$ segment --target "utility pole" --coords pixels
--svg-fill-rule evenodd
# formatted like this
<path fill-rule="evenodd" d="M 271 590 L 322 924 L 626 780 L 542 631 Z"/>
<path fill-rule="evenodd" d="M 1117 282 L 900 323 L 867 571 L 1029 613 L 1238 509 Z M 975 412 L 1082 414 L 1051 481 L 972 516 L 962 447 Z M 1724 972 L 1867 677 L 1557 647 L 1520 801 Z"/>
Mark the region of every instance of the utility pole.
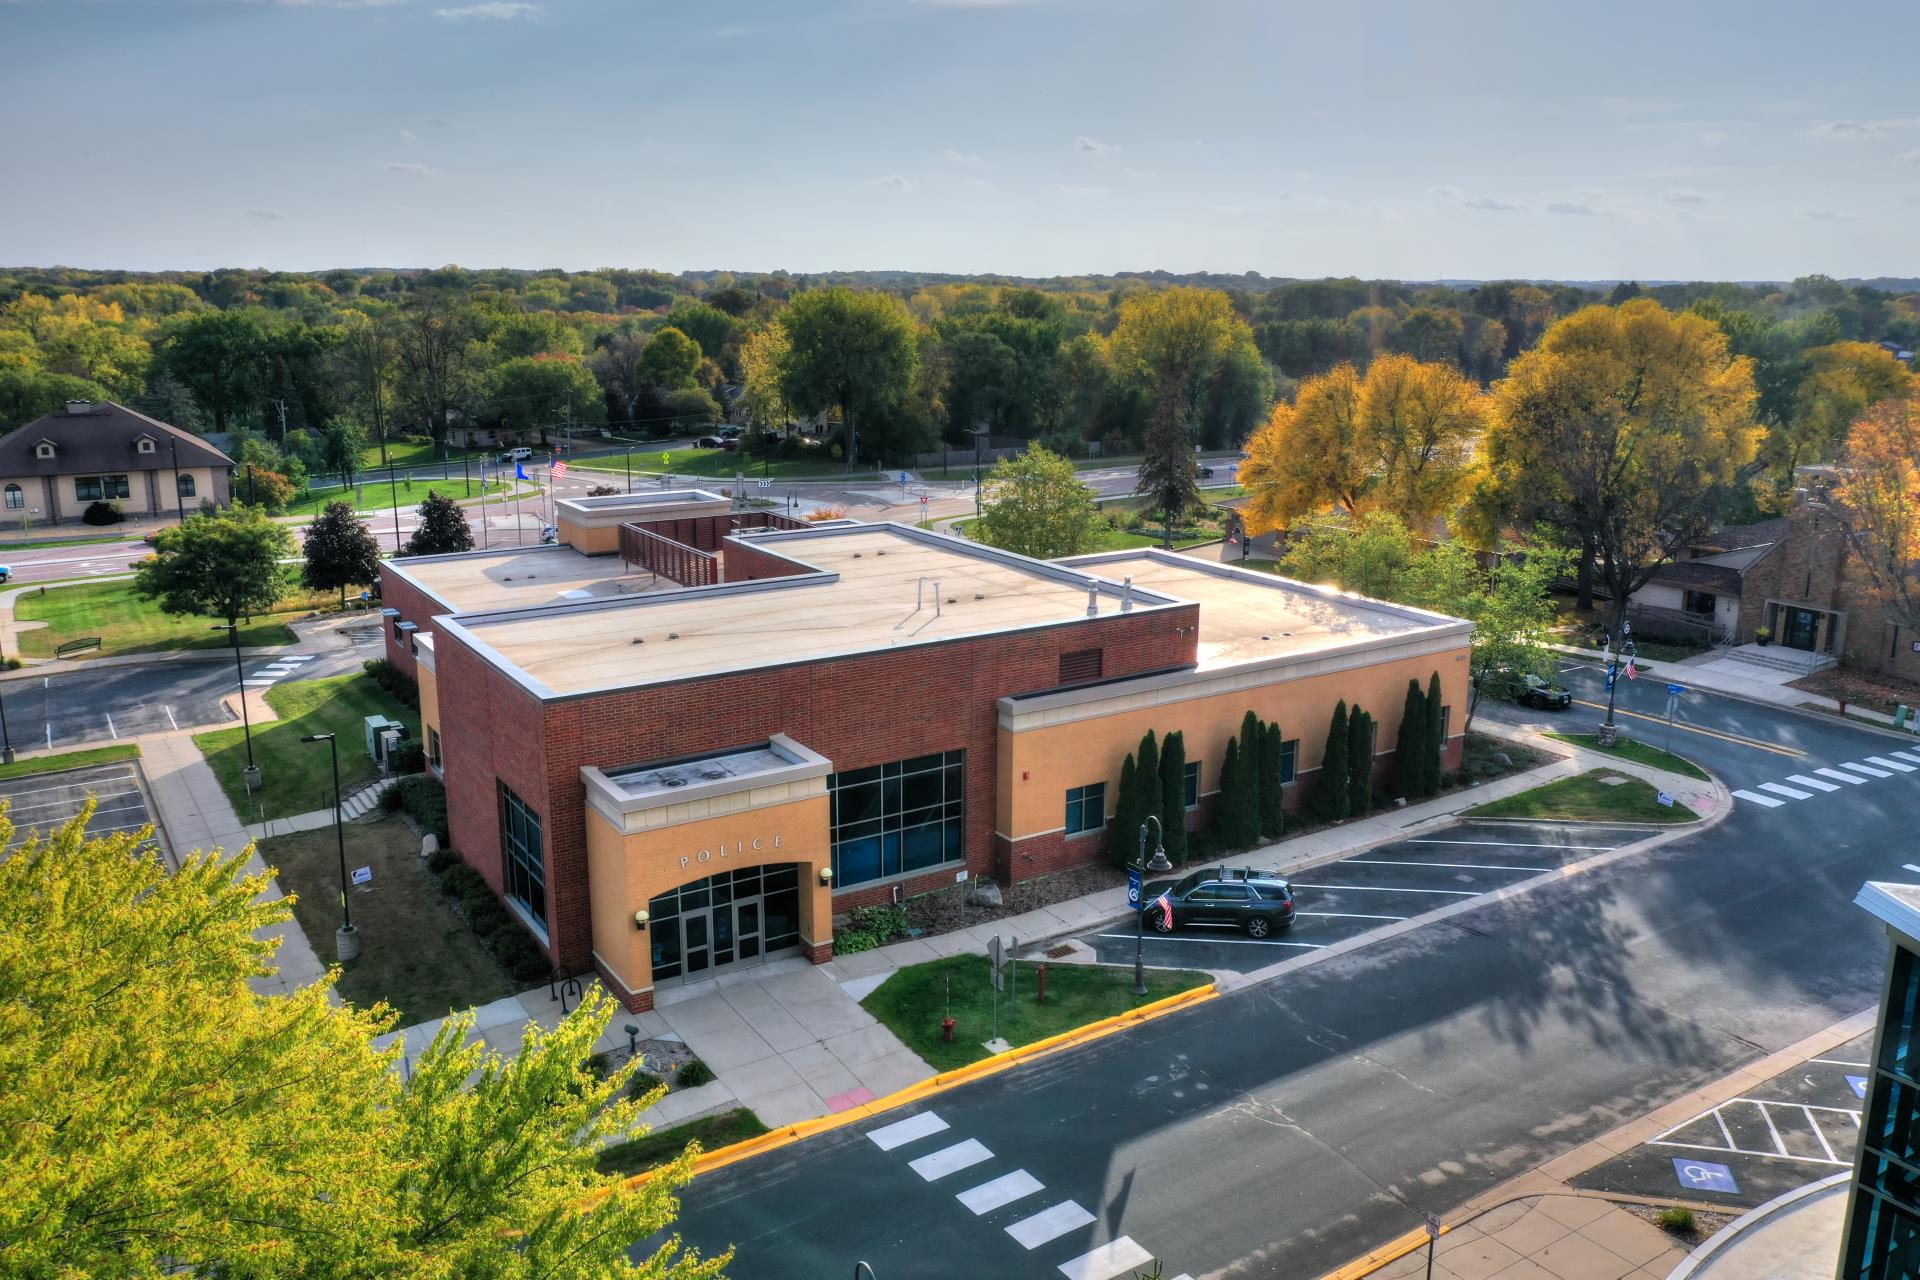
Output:
<path fill-rule="evenodd" d="M 175 480 L 177 515 L 179 524 L 184 524 L 184 510 L 182 489 L 178 464 L 177 449 L 177 439 L 171 437 L 169 441 L 172 456 L 173 470 Z"/>
<path fill-rule="evenodd" d="M 286 416 L 287 408 L 284 399 L 277 399 L 270 402 L 277 408 L 281 431 L 280 444 L 284 450 L 286 440 L 287 428 Z"/>
<path fill-rule="evenodd" d="M 395 478 L 392 460 L 389 458 L 387 468 L 389 472 L 390 490 L 391 499 L 394 505 L 394 525 L 395 551 L 396 557 L 402 553 L 399 507 L 397 495 L 397 483 Z"/>

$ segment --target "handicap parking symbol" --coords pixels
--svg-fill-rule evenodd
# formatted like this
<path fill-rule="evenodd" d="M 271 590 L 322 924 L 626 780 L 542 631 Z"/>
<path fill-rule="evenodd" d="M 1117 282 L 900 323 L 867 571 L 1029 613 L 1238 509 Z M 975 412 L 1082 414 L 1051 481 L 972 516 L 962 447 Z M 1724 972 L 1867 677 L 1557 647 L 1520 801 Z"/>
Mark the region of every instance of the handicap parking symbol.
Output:
<path fill-rule="evenodd" d="M 1680 1184 L 1688 1189 L 1732 1193 L 1738 1193 L 1737 1183 L 1728 1166 L 1716 1163 L 1676 1158 L 1672 1161 Z"/>
<path fill-rule="evenodd" d="M 1865 1099 L 1867 1091 L 1868 1081 L 1866 1077 L 1848 1075 L 1844 1078 L 1859 1099 Z"/>

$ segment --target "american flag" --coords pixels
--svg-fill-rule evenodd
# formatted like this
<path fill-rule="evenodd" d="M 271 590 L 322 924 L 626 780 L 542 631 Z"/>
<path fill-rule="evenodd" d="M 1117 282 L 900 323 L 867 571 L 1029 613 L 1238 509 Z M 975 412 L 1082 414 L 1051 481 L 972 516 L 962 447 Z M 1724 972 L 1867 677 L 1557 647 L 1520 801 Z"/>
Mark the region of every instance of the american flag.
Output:
<path fill-rule="evenodd" d="M 553 478 L 562 478 L 567 474 L 568 468 L 567 463 L 563 461 L 556 461 L 550 465 L 550 473 Z"/>

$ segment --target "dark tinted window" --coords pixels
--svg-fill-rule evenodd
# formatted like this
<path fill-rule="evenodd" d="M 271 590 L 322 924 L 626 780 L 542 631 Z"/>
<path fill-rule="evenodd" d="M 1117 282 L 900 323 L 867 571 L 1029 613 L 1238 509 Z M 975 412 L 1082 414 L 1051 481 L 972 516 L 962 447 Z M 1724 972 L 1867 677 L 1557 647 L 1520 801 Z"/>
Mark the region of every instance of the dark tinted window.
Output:
<path fill-rule="evenodd" d="M 1269 901 L 1287 901 L 1290 897 L 1290 891 L 1284 886 L 1277 884 L 1259 884 L 1254 887 L 1260 898 Z"/>

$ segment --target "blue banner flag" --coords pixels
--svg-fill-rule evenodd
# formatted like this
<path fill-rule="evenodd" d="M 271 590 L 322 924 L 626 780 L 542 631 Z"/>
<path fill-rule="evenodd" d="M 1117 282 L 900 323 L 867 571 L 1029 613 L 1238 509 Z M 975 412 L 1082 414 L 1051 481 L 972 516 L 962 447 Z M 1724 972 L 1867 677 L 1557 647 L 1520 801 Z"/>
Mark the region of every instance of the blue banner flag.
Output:
<path fill-rule="evenodd" d="M 530 479 L 526 474 L 523 465 L 516 463 L 516 479 L 522 481 Z"/>

